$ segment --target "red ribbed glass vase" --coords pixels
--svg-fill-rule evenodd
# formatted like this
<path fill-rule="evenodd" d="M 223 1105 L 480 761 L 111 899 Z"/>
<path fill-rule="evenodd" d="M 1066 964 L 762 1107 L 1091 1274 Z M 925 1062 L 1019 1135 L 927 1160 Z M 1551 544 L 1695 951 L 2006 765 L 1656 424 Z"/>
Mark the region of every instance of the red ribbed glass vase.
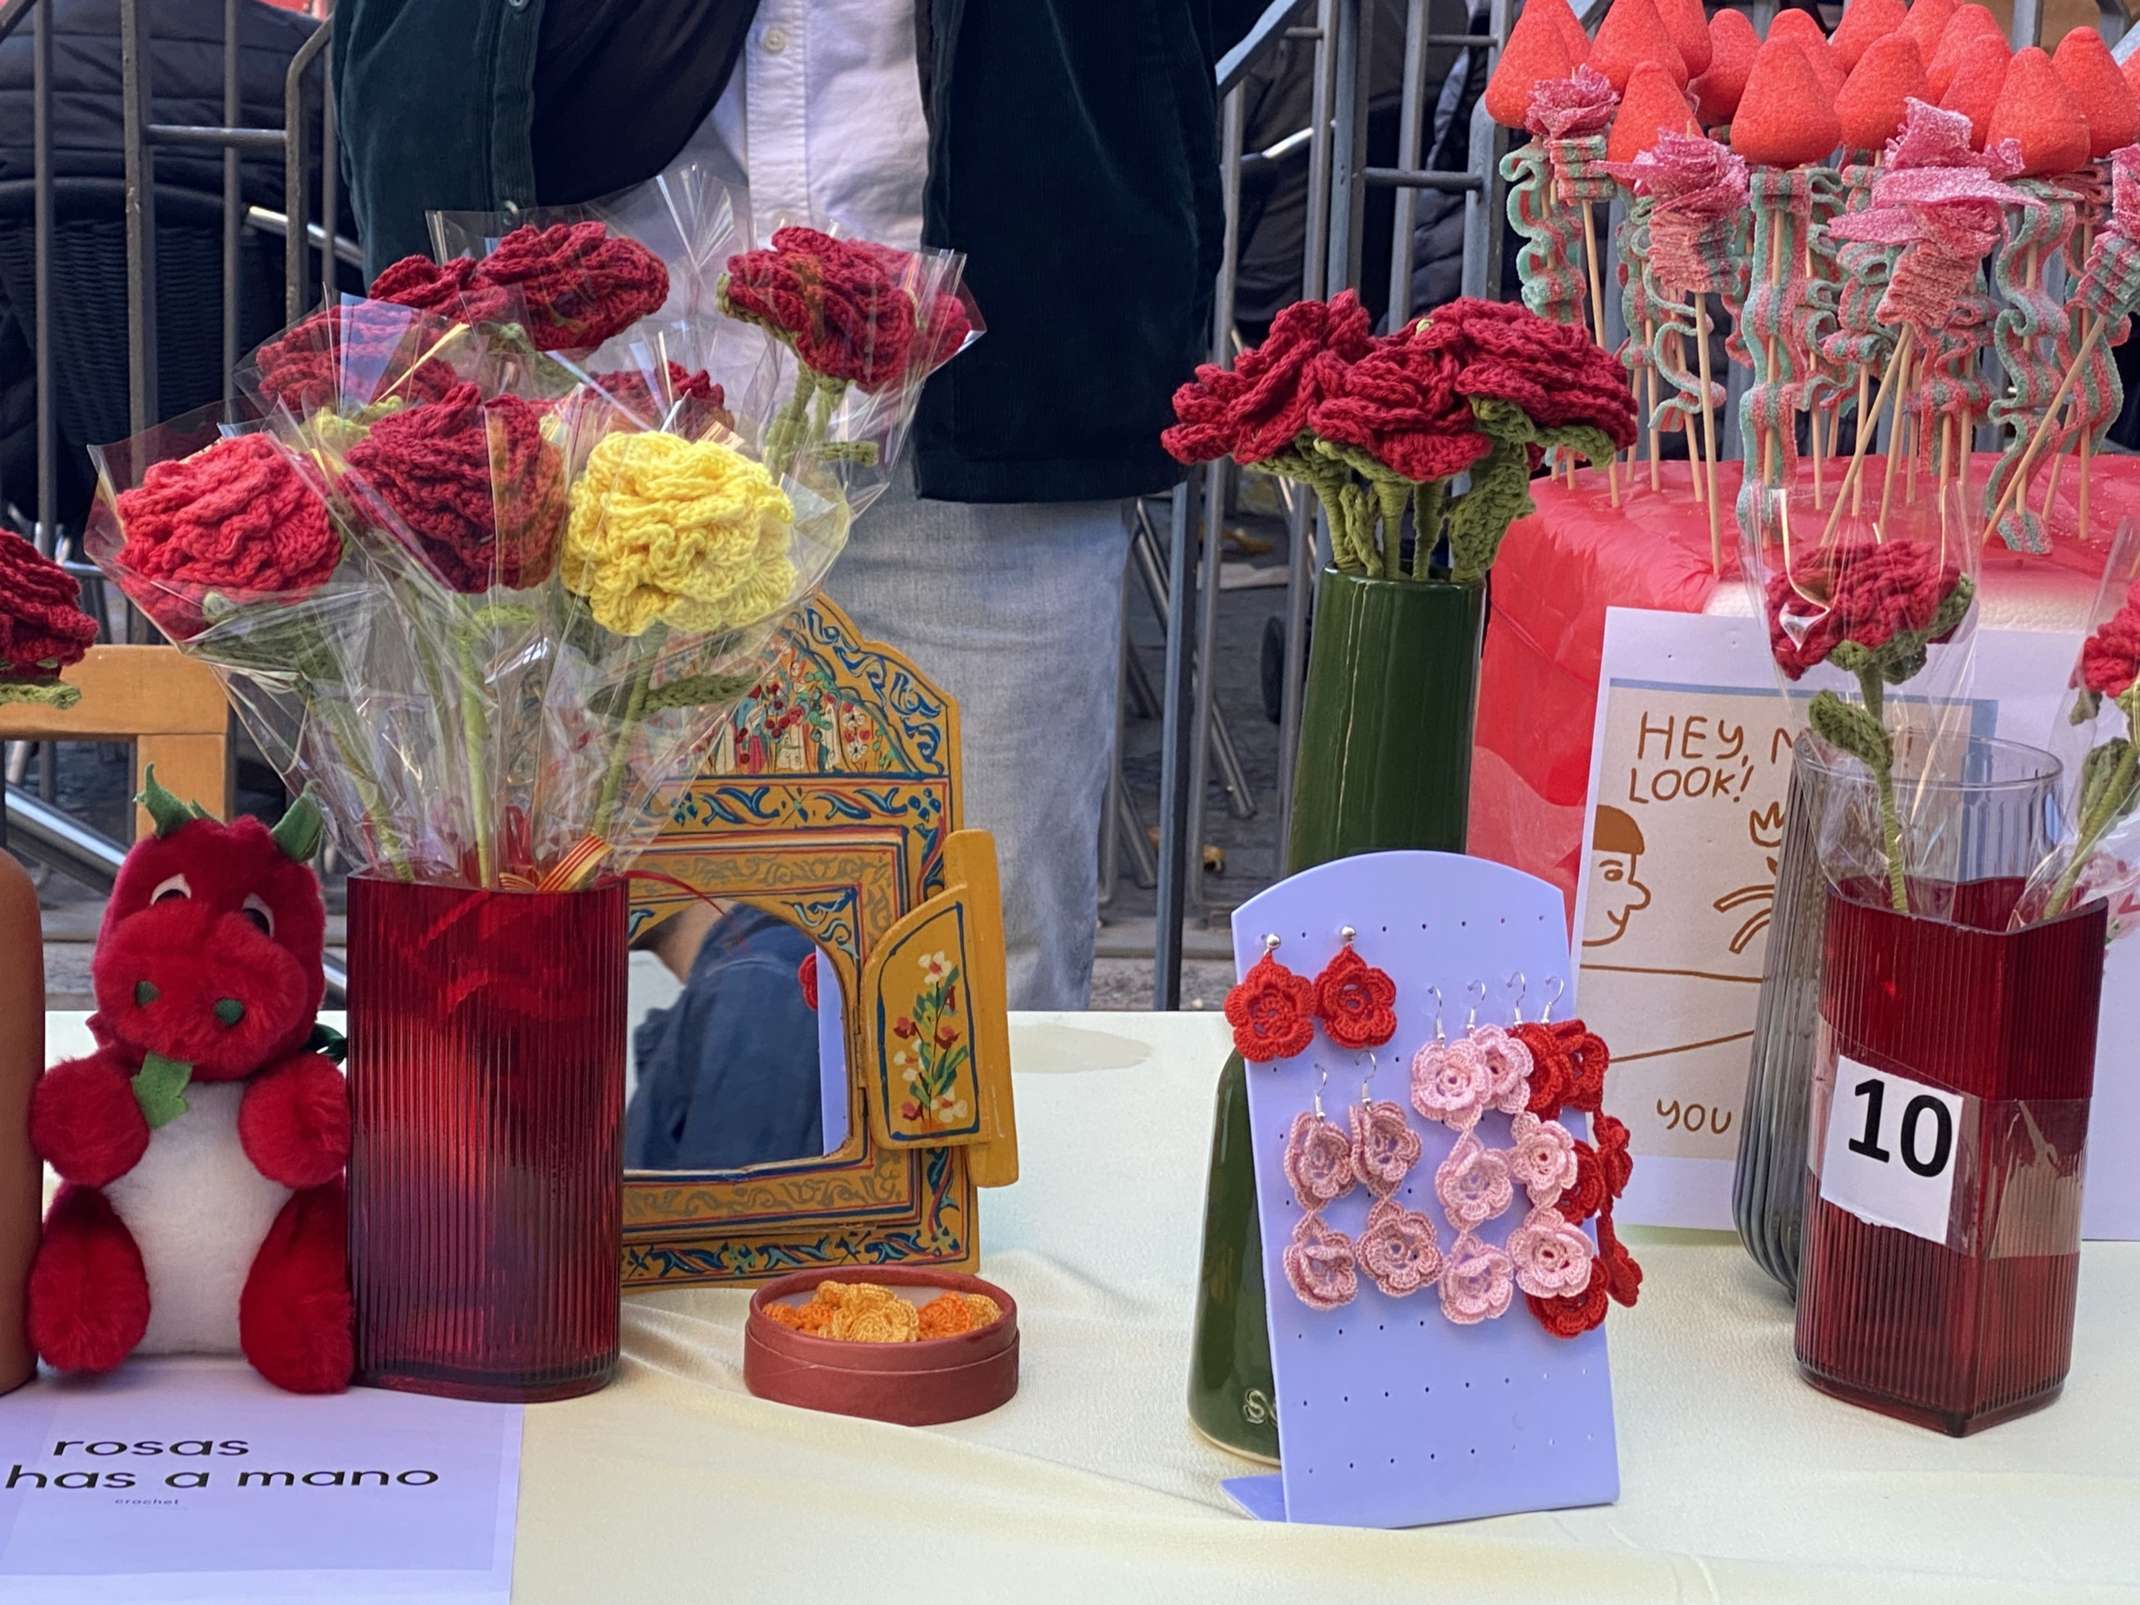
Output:
<path fill-rule="evenodd" d="M 619 1354 L 622 1134 L 626 1040 L 626 888 L 621 880 L 570 893 L 521 893 L 355 877 L 349 883 L 349 1081 L 354 1119 L 349 1188 L 358 1381 L 371 1385 L 464 1398 L 532 1402 L 591 1393 L 611 1380 Z"/>
<path fill-rule="evenodd" d="M 1959 1436 L 2049 1403 L 2061 1390 L 2070 1362 L 2079 1261 L 2082 1179 L 2106 941 L 2104 904 L 2010 934 L 2003 927 L 2023 883 L 1997 879 L 1955 887 L 1955 925 L 1894 912 L 1868 886 L 1862 902 L 1832 891 L 1827 902 L 1819 1058 L 1813 1100 L 1796 1351 L 1803 1374 L 1823 1392 Z M 1871 1164 L 1949 1174 L 1945 1199 L 1927 1214 L 1901 1195 L 1836 1199 L 1861 1183 L 1823 1185 L 1824 1166 L 1856 1178 Z"/>

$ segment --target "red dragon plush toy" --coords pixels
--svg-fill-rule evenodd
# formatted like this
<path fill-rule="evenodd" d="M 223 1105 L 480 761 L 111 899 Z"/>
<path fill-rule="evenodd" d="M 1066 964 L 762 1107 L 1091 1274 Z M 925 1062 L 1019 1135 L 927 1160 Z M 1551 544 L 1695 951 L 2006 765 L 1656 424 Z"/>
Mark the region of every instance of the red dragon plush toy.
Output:
<path fill-rule="evenodd" d="M 142 799 L 157 829 L 129 853 L 114 884 L 93 961 L 95 1054 L 51 1068 L 34 1087 L 30 1117 L 31 1142 L 65 1183 L 50 1210 L 29 1285 L 29 1333 L 42 1359 L 60 1371 L 108 1372 L 133 1353 L 242 1353 L 264 1378 L 292 1392 L 340 1391 L 353 1371 L 344 1174 L 350 1139 L 346 1085 L 314 1020 L 323 995 L 324 905 L 308 860 L 320 840 L 320 815 L 301 797 L 272 831 L 251 817 L 224 824 L 174 800 L 150 774 Z"/>

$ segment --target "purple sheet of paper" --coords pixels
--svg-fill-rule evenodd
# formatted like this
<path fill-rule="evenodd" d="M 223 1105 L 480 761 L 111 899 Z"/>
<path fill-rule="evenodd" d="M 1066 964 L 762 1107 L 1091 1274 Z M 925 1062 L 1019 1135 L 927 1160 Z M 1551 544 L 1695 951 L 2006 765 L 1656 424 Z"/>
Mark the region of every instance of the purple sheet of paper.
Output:
<path fill-rule="evenodd" d="M 1341 1126 L 1369 1068 L 1368 1056 L 1333 1046 L 1319 1028 L 1313 1046 L 1293 1059 L 1247 1066 L 1282 1462 L 1280 1477 L 1235 1478 L 1224 1487 L 1246 1512 L 1267 1520 L 1394 1528 L 1498 1514 L 1612 1502 L 1618 1495 L 1618 1472 L 1604 1329 L 1567 1340 L 1550 1336 L 1529 1313 L 1520 1290 L 1503 1318 L 1468 1326 L 1446 1320 L 1433 1287 L 1393 1300 L 1362 1274 L 1355 1300 L 1326 1313 L 1300 1303 L 1280 1268 L 1300 1211 L 1281 1168 L 1286 1135 L 1296 1114 L 1311 1107 L 1320 1071 L 1328 1070 L 1324 1111 Z M 1353 926 L 1358 954 L 1396 980 L 1398 1033 L 1378 1054 L 1370 1094 L 1403 1104 L 1424 1149 L 1400 1196 L 1433 1221 L 1445 1250 L 1456 1237 L 1433 1194 L 1433 1177 L 1456 1135 L 1409 1108 L 1409 1060 L 1433 1034 L 1438 986 L 1448 1035 L 1458 1036 L 1484 982 L 1479 1022 L 1511 1024 L 1521 971 L 1526 1019 L 1571 980 L 1562 894 L 1545 882 L 1494 862 L 1438 852 L 1393 852 L 1339 860 L 1290 878 L 1239 907 L 1233 918 L 1236 963 L 1242 974 L 1263 954 L 1267 932 L 1283 937 L 1278 960 L 1311 979 L 1339 949 L 1341 928 Z M 1369 1201 L 1358 1187 L 1323 1212 L 1336 1229 L 1358 1235 Z M 1490 1147 L 1508 1147 L 1508 1116 L 1488 1113 L 1478 1133 Z M 1525 1212 L 1518 1202 L 1479 1235 L 1500 1244 Z M 1587 1140 L 1586 1118 L 1570 1110 L 1562 1119 Z M 1574 1000 L 1563 995 L 1555 1017 L 1570 1017 Z"/>

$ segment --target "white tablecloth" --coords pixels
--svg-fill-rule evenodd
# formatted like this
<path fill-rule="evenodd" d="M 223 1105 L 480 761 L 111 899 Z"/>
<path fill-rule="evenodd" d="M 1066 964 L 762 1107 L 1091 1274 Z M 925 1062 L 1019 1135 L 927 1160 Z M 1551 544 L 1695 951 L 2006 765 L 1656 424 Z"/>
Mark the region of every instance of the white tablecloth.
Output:
<path fill-rule="evenodd" d="M 1252 1468 L 1207 1445 L 1187 1425 L 1183 1404 L 1212 1084 L 1227 1044 L 1213 1015 L 1090 1014 L 1015 1018 L 1013 1040 L 1024 1181 L 982 1196 L 983 1269 L 1020 1300 L 1024 1367 L 1019 1396 L 992 1416 L 939 1429 L 904 1429 L 787 1409 L 750 1398 L 740 1383 L 741 1292 L 675 1291 L 627 1300 L 623 1374 L 603 1394 L 527 1410 L 514 1600 L 531 1604 L 687 1600 L 1148 1600 L 1813 1599 L 2091 1598 L 2140 1592 L 2140 1479 L 2130 1433 L 2140 1432 L 2140 1244 L 2085 1247 L 2076 1350 L 2065 1396 L 2047 1410 L 1957 1441 L 1822 1397 L 1794 1372 L 1789 1307 L 1728 1236 L 1629 1230 L 1646 1273 L 1640 1305 L 1610 1319 L 1623 1495 L 1616 1505 L 1392 1533 L 1257 1524 L 1233 1512 L 1218 1483 Z M 77 1022 L 54 1016 L 53 1053 L 68 1052 Z"/>

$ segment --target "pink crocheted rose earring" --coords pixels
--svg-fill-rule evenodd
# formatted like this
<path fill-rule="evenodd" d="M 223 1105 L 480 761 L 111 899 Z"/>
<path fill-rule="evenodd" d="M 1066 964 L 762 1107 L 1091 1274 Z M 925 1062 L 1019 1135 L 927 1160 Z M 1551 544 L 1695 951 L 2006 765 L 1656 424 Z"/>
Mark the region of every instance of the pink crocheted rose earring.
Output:
<path fill-rule="evenodd" d="M 1451 1042 L 1445 1035 L 1442 1016 L 1442 995 L 1438 987 L 1427 988 L 1436 1001 L 1435 1036 L 1418 1050 L 1411 1063 L 1411 1105 L 1424 1118 L 1440 1122 L 1459 1132 L 1468 1132 L 1488 1106 L 1494 1089 L 1493 1070 L 1468 1038 Z"/>
<path fill-rule="evenodd" d="M 1465 1040 L 1485 1065 L 1490 1087 L 1485 1102 L 1486 1108 L 1512 1115 L 1525 1108 L 1529 1098 L 1533 1062 L 1531 1052 L 1504 1027 L 1494 1024 L 1481 1025 L 1478 1021 L 1478 1005 L 1484 1002 L 1488 987 L 1483 981 L 1473 983 L 1476 997 L 1467 1015 Z M 1524 977 L 1519 971 L 1506 983 L 1518 986 L 1516 1021 L 1521 1022 L 1520 1005 Z"/>
<path fill-rule="evenodd" d="M 1289 1131 L 1283 1161 L 1284 1172 L 1303 1214 L 1283 1255 L 1283 1271 L 1296 1296 L 1311 1309 L 1329 1310 L 1351 1301 L 1358 1288 L 1353 1240 L 1321 1219 L 1322 1208 L 1349 1193 L 1355 1185 L 1351 1141 L 1325 1114 L 1322 1095 L 1328 1071 L 1320 1073 L 1312 1108 L 1297 1115 Z"/>
<path fill-rule="evenodd" d="M 1411 1128 L 1399 1103 L 1370 1098 L 1372 1077 L 1379 1065 L 1370 1053 L 1370 1075 L 1362 1084 L 1360 1101 L 1350 1107 L 1353 1173 L 1376 1199 L 1369 1211 L 1365 1228 L 1354 1245 L 1357 1262 L 1384 1294 L 1397 1299 L 1434 1284 L 1441 1272 L 1442 1258 L 1437 1232 L 1427 1216 L 1402 1204 L 1396 1195 L 1422 1153 L 1421 1138 Z"/>

